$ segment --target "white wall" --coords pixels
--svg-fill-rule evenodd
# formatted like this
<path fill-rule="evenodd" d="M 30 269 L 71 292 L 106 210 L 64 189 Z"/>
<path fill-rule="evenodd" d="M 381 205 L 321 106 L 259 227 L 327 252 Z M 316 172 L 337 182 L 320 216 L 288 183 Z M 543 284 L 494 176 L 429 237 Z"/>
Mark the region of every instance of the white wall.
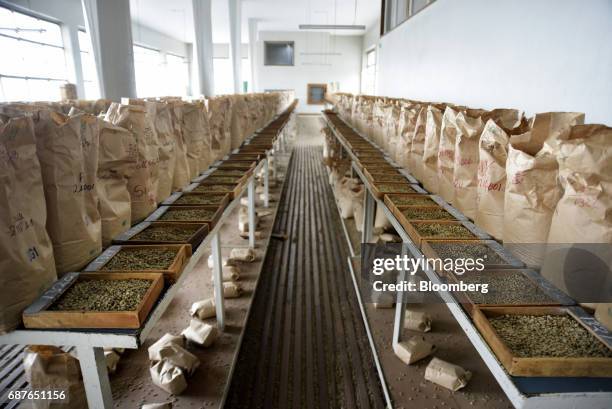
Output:
<path fill-rule="evenodd" d="M 612 124 L 612 0 L 461 0 L 438 0 L 433 4 L 381 38 L 378 62 L 378 94 L 432 101 L 446 101 L 481 108 L 512 107 L 526 110 L 528 114 L 545 111 L 562 110 L 586 112 L 586 122 Z"/>
<path fill-rule="evenodd" d="M 323 105 L 307 105 L 307 83 L 323 83 L 338 82 L 340 91 L 345 92 L 358 93 L 360 84 L 362 36 L 332 36 L 327 33 L 301 32 L 260 32 L 256 49 L 258 53 L 255 74 L 257 78 L 256 83 L 260 91 L 271 89 L 290 89 L 295 90 L 295 96 L 301 100 L 298 106 L 298 112 L 320 112 Z M 294 66 L 264 66 L 263 41 L 295 41 L 295 51 Z M 300 53 L 322 53 L 332 52 L 341 54 L 337 56 L 304 55 Z"/>

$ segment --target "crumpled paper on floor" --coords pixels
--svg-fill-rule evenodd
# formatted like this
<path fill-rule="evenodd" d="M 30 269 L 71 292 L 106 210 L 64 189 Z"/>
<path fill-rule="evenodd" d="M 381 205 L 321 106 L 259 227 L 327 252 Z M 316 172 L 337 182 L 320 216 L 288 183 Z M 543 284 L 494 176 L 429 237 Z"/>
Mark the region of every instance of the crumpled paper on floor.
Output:
<path fill-rule="evenodd" d="M 230 255 L 228 262 L 234 261 L 251 262 L 255 261 L 256 256 L 254 250 L 251 248 L 235 248 L 231 250 Z"/>
<path fill-rule="evenodd" d="M 158 362 L 151 366 L 150 373 L 153 383 L 160 388 L 170 394 L 179 395 L 187 388 L 187 381 L 184 372 L 178 367 L 165 360 Z"/>
<path fill-rule="evenodd" d="M 162 358 L 159 352 L 164 346 L 172 344 L 176 345 L 182 348 L 185 346 L 185 341 L 182 335 L 175 335 L 167 333 L 148 348 L 149 359 L 152 361 L 160 361 Z"/>
<path fill-rule="evenodd" d="M 426 368 L 424 379 L 451 390 L 456 391 L 466 386 L 471 378 L 472 373 L 458 366 L 439 359 L 434 357 Z"/>
<path fill-rule="evenodd" d="M 427 357 L 437 350 L 435 345 L 425 341 L 424 337 L 415 336 L 394 345 L 393 346 L 394 353 L 405 363 L 409 365 Z"/>
<path fill-rule="evenodd" d="M 215 305 L 214 298 L 210 298 L 198 301 L 192 304 L 190 311 L 190 315 L 200 319 L 204 319 L 211 318 L 216 316 L 216 309 Z"/>
<path fill-rule="evenodd" d="M 191 319 L 188 327 L 183 330 L 182 335 L 188 340 L 201 346 L 206 347 L 210 347 L 218 337 L 218 329 L 214 326 L 203 322 L 197 319 Z"/>

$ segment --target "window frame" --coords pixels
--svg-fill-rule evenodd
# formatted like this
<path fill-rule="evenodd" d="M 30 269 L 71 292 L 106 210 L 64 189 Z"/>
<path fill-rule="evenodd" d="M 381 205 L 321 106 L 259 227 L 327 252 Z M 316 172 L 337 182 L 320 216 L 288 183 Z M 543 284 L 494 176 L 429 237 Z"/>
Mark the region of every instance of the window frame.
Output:
<path fill-rule="evenodd" d="M 295 41 L 263 41 L 264 47 L 263 51 L 264 55 L 264 66 L 275 66 L 284 67 L 295 66 Z M 267 44 L 278 45 L 291 45 L 292 52 L 291 55 L 291 64 L 274 64 L 270 63 L 267 53 Z"/>
<path fill-rule="evenodd" d="M 327 92 L 327 84 L 319 83 L 310 83 L 308 84 L 307 85 L 307 104 L 312 105 L 325 105 L 325 96 Z M 311 94 L 311 90 L 314 88 L 322 88 L 323 90 L 323 97 L 320 101 L 316 101 L 312 99 Z"/>
<path fill-rule="evenodd" d="M 52 18 L 14 4 L 0 1 L 0 7 L 6 9 L 13 13 L 17 13 L 50 24 L 56 25 L 60 31 L 61 45 L 47 43 L 4 33 L 0 30 L 0 37 L 6 38 L 20 42 L 24 42 L 38 46 L 54 48 L 62 51 L 63 58 L 63 62 L 65 69 L 66 78 L 54 78 L 56 77 L 7 74 L 0 73 L 0 89 L 3 87 L 2 82 L 2 78 L 14 79 L 27 81 L 31 80 L 38 81 L 56 82 L 65 84 L 70 82 L 70 73 L 69 62 L 66 57 L 66 48 L 65 39 L 63 33 L 64 24 L 59 20 Z M 58 91 L 58 98 L 51 100 L 52 101 L 60 100 Z M 23 101 L 29 100 L 29 94 L 27 99 Z"/>
<path fill-rule="evenodd" d="M 428 0 L 426 5 L 416 12 L 413 12 L 414 8 L 414 0 L 406 0 L 407 11 L 406 12 L 407 17 L 401 21 L 397 22 L 398 10 L 397 5 L 399 0 L 383 0 L 381 15 L 381 37 L 382 37 L 391 32 L 401 25 L 408 21 L 413 17 L 429 7 L 437 1 L 435 0 Z"/>

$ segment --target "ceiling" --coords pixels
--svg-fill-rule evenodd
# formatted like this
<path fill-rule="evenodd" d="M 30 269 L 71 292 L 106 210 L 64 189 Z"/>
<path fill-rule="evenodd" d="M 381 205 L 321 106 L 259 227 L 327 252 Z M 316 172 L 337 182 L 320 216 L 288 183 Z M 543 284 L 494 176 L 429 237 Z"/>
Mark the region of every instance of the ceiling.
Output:
<path fill-rule="evenodd" d="M 248 42 L 248 20 L 257 19 L 259 31 L 297 31 L 299 24 L 355 24 L 366 25 L 368 29 L 377 22 L 380 11 L 380 0 L 242 0 L 242 42 Z M 132 19 L 142 25 L 184 42 L 193 42 L 194 34 L 191 0 L 130 0 Z M 229 43 L 229 29 L 228 0 L 212 0 L 213 43 Z M 342 35 L 361 35 L 361 31 L 338 30 L 335 34 Z"/>

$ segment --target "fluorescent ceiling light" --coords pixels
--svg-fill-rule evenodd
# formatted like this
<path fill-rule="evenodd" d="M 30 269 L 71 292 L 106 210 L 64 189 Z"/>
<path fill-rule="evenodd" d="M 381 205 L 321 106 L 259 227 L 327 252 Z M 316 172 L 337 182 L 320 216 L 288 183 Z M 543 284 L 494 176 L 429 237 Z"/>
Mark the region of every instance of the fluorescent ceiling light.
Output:
<path fill-rule="evenodd" d="M 311 24 L 300 24 L 299 27 L 300 30 L 365 30 L 367 26 L 363 25 L 333 25 Z"/>

